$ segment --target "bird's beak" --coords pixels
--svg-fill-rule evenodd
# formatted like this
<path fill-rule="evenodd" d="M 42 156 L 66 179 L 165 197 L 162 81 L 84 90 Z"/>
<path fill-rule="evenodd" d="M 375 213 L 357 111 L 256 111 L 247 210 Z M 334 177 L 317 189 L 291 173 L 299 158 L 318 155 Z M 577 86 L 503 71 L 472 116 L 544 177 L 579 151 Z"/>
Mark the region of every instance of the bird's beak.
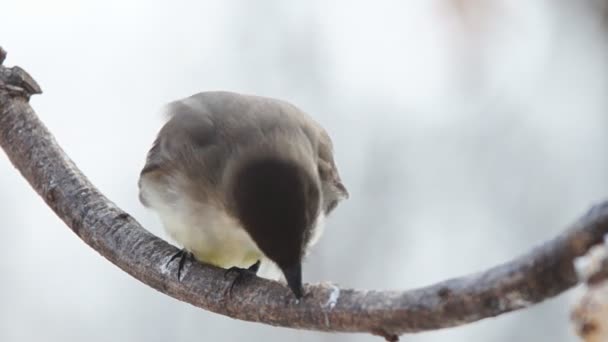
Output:
<path fill-rule="evenodd" d="M 297 299 L 300 299 L 303 295 L 302 279 L 301 264 L 300 262 L 291 266 L 281 268 L 286 279 L 287 283 L 289 287 L 292 291 Z"/>

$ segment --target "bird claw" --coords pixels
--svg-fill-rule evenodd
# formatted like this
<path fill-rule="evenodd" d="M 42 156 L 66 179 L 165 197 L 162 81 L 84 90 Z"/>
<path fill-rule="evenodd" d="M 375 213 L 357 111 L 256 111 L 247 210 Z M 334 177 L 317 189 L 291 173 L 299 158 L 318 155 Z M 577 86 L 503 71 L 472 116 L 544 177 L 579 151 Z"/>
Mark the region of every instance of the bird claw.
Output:
<path fill-rule="evenodd" d="M 178 280 L 181 281 L 181 272 L 184 267 L 186 260 L 191 258 L 193 254 L 185 249 L 181 249 L 181 250 L 174 254 L 170 259 L 167 264 L 169 264 L 175 260 L 175 259 L 179 258 L 179 263 L 178 267 L 177 276 Z"/>
<path fill-rule="evenodd" d="M 224 272 L 224 279 L 227 279 L 227 276 L 231 274 L 236 273 L 235 278 L 231 282 L 229 287 L 227 291 L 230 296 L 234 287 L 237 283 L 242 282 L 246 277 L 250 276 L 254 276 L 256 275 L 261 263 L 259 260 L 248 268 L 240 268 L 235 266 L 231 267 Z"/>

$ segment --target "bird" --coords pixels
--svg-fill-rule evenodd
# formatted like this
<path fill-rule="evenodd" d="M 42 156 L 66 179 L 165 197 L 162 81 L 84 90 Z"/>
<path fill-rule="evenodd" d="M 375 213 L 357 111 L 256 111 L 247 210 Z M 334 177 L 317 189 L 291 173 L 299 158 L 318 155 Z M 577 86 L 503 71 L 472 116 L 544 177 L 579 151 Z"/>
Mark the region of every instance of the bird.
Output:
<path fill-rule="evenodd" d="M 349 194 L 340 177 L 334 158 L 333 143 L 326 130 L 308 114 L 289 102 L 268 97 L 225 91 L 204 91 L 169 103 L 164 107 L 167 120 L 158 133 L 149 151 L 138 181 L 140 203 L 157 213 L 167 234 L 183 248 L 174 257 L 180 257 L 178 279 L 186 256 L 194 257 L 197 261 L 234 271 L 251 273 L 286 284 L 298 300 L 303 297 L 302 262 L 322 235 L 326 218 Z"/>

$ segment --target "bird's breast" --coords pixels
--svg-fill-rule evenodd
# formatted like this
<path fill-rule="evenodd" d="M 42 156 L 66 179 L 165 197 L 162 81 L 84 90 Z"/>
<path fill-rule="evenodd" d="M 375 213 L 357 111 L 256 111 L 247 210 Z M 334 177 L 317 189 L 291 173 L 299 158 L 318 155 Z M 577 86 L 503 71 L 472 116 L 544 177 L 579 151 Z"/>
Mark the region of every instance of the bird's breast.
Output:
<path fill-rule="evenodd" d="M 234 266 L 244 268 L 251 266 L 258 260 L 263 261 L 258 275 L 271 279 L 280 280 L 284 277 L 276 264 L 266 257 L 240 223 L 223 209 L 209 203 L 202 202 L 191 197 L 186 189 L 181 188 L 180 182 L 165 181 L 160 182 L 142 177 L 140 184 L 140 197 L 146 201 L 146 206 L 157 213 L 167 234 L 180 246 L 193 253 L 196 259 L 202 262 L 225 268 Z M 312 246 L 316 243 L 322 234 L 324 226 L 324 214 L 320 212 L 311 230 L 305 251 L 307 255 Z"/>
<path fill-rule="evenodd" d="M 234 266 L 241 267 L 248 267 L 263 257 L 262 253 L 237 220 L 229 216 L 225 210 L 209 203 L 205 203 L 192 199 L 188 193 L 175 184 L 148 182 L 144 180 L 141 184 L 141 195 L 152 209 L 158 214 L 168 235 L 177 243 L 194 254 L 195 258 L 203 262 L 226 268 Z"/>
<path fill-rule="evenodd" d="M 193 253 L 198 260 L 225 268 L 235 266 L 244 268 L 250 266 L 262 257 L 262 254 L 245 230 L 233 219 L 226 215 L 224 211 L 202 204 L 181 204 L 173 210 L 158 211 L 166 231 L 174 240 Z"/>

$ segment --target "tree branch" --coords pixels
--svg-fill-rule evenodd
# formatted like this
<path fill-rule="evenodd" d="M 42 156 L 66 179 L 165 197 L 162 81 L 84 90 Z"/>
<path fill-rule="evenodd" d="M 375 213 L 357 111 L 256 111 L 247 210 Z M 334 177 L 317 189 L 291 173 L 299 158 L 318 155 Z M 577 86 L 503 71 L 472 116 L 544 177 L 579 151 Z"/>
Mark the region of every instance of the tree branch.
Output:
<path fill-rule="evenodd" d="M 233 289 L 231 297 L 226 292 L 230 279 L 224 279 L 224 270 L 203 264 L 187 262 L 181 282 L 176 278 L 177 263 L 167 263 L 177 249 L 144 229 L 130 216 L 101 194 L 78 169 L 53 138 L 28 103 L 29 94 L 40 93 L 40 88 L 22 69 L 0 67 L 0 144 L 14 165 L 56 214 L 86 243 L 114 264 L 137 279 L 163 293 L 206 310 L 238 319 L 292 328 L 339 332 L 369 332 L 395 341 L 400 334 L 457 326 L 523 308 L 559 294 L 578 283 L 572 260 L 584 254 L 608 232 L 608 201 L 596 206 L 562 234 L 518 258 L 480 273 L 444 281 L 431 286 L 407 291 L 381 291 L 342 289 L 330 284 L 306 285 L 308 296 L 298 304 L 288 289 L 278 283 L 257 278 Z"/>

